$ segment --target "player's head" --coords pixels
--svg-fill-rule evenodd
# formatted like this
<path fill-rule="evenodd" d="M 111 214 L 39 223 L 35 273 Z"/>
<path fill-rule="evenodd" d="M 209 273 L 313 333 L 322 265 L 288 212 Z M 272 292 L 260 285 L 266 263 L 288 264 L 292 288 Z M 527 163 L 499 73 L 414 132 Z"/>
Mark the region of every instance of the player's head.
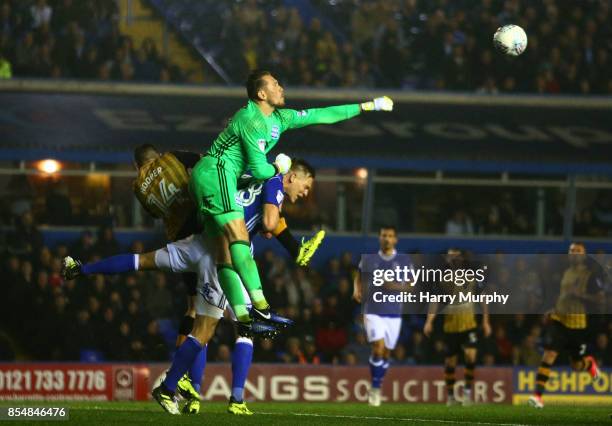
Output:
<path fill-rule="evenodd" d="M 247 95 L 252 101 L 260 103 L 265 103 L 272 107 L 281 107 L 285 105 L 284 90 L 278 81 L 272 75 L 269 71 L 263 70 L 254 70 L 249 75 L 246 82 Z"/>
<path fill-rule="evenodd" d="M 148 162 L 158 158 L 160 154 L 154 146 L 150 144 L 144 144 L 137 147 L 134 151 L 134 163 L 138 169 Z"/>
<path fill-rule="evenodd" d="M 445 259 L 448 264 L 452 266 L 460 266 L 462 263 L 464 258 L 462 250 L 458 248 L 452 247 L 447 250 L 446 254 Z"/>
<path fill-rule="evenodd" d="M 283 185 L 285 194 L 289 197 L 290 202 L 294 202 L 298 199 L 308 196 L 313 187 L 315 175 L 315 171 L 313 167 L 303 159 L 296 158 L 292 160 L 292 166 L 288 173 L 283 176 Z"/>
<path fill-rule="evenodd" d="M 379 233 L 379 242 L 381 251 L 385 252 L 389 251 L 394 250 L 396 246 L 398 241 L 397 236 L 397 231 L 395 227 L 390 225 L 385 225 L 380 228 Z"/>
<path fill-rule="evenodd" d="M 585 245 L 581 242 L 574 242 L 569 245 L 568 254 L 570 263 L 574 265 L 580 264 L 584 262 L 587 254 Z"/>

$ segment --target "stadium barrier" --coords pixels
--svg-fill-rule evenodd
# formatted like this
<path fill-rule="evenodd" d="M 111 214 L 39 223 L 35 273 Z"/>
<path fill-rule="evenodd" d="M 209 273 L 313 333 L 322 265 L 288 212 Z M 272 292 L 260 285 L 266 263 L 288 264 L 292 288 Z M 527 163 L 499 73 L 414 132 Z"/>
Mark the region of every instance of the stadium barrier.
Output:
<path fill-rule="evenodd" d="M 151 388 L 162 378 L 167 368 L 167 364 L 5 363 L 0 365 L 0 400 L 149 400 Z M 245 389 L 246 400 L 276 402 L 366 402 L 370 382 L 368 366 L 253 364 Z M 441 366 L 395 366 L 390 369 L 383 386 L 383 400 L 387 402 L 406 403 L 442 403 L 447 400 Z M 534 389 L 536 372 L 534 368 L 516 367 L 485 367 L 477 369 L 473 396 L 477 403 L 490 403 L 523 404 Z M 574 402 L 604 404 L 612 404 L 612 369 L 604 370 L 602 383 L 592 386 L 587 373 L 556 368 L 551 375 L 547 388 L 547 402 L 556 403 Z M 202 385 L 204 400 L 225 401 L 231 391 L 231 367 L 227 364 L 208 364 Z M 457 396 L 461 397 L 462 380 L 458 380 L 455 389 Z M 461 378 L 464 372 L 459 368 L 456 377 Z"/>
<path fill-rule="evenodd" d="M 474 236 L 470 237 L 451 237 L 440 235 L 401 234 L 397 249 L 401 253 L 440 253 L 446 251 L 448 247 L 456 247 L 477 253 L 490 254 L 499 252 L 521 254 L 550 253 L 566 253 L 569 242 L 560 237 L 554 238 Z M 324 267 L 330 258 L 338 256 L 345 252 L 352 252 L 354 262 L 358 262 L 362 254 L 376 253 L 378 249 L 378 238 L 375 232 L 366 237 L 359 235 L 337 235 L 333 232 L 329 232 L 323 245 L 319 248 L 310 266 L 315 269 Z M 142 241 L 149 247 L 162 247 L 165 243 L 163 235 L 150 230 L 142 230 L 117 228 L 114 235 L 124 251 L 128 250 L 134 241 Z M 89 229 L 95 233 L 96 228 L 41 227 L 45 246 L 54 247 L 59 244 L 70 245 L 77 241 L 84 229 Z M 277 256 L 286 257 L 286 252 L 276 240 L 255 236 L 255 254 L 259 257 L 265 250 L 272 250 Z M 582 239 L 592 254 L 601 249 L 608 253 L 612 253 L 612 242 L 608 239 Z M 310 236 L 313 232 L 303 232 L 295 231 L 295 237 Z"/>
<path fill-rule="evenodd" d="M 387 115 L 367 115 L 333 126 L 314 126 L 284 135 L 281 149 L 293 156 L 304 156 L 318 167 L 361 167 L 412 170 L 445 170 L 547 174 L 586 173 L 612 174 L 612 168 L 607 160 L 611 155 L 612 129 L 608 116 L 612 101 L 606 97 L 487 96 L 465 94 L 390 92 L 395 101 L 394 113 Z M 129 150 L 144 142 L 154 143 L 163 149 L 184 149 L 205 150 L 221 130 L 229 117 L 246 103 L 244 88 L 26 80 L 0 81 L 0 93 L 5 107 L 0 115 L 3 137 L 0 143 L 5 159 L 18 160 L 50 157 L 64 160 L 130 162 Z M 289 107 L 300 108 L 360 101 L 382 94 L 378 91 L 317 90 L 290 88 Z M 534 161 L 533 152 L 538 152 L 538 161 Z"/>

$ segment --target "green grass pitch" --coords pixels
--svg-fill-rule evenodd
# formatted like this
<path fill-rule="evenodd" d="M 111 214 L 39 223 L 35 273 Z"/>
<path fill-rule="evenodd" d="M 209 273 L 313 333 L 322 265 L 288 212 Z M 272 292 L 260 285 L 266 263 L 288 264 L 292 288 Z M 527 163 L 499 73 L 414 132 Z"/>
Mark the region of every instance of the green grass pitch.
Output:
<path fill-rule="evenodd" d="M 29 422 L 36 425 L 49 424 L 107 425 L 111 424 L 208 425 L 286 425 L 371 424 L 462 425 L 574 425 L 582 424 L 597 425 L 612 425 L 612 407 L 596 406 L 547 406 L 542 411 L 525 406 L 495 405 L 477 405 L 470 407 L 447 407 L 443 405 L 425 404 L 402 404 L 396 403 L 384 404 L 378 408 L 373 408 L 364 403 L 250 403 L 248 407 L 256 413 L 252 416 L 234 416 L 225 412 L 227 404 L 205 402 L 199 415 L 171 416 L 163 412 L 155 402 L 38 402 L 11 402 L 3 401 L 0 406 L 61 406 L 70 408 L 70 420 L 66 422 Z"/>

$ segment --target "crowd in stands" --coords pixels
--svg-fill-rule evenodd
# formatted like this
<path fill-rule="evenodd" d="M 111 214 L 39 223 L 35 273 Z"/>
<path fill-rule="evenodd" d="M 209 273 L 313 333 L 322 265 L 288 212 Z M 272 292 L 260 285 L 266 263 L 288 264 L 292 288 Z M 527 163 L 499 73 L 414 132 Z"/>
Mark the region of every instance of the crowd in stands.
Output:
<path fill-rule="evenodd" d="M 294 3 L 295 8 L 288 8 L 280 1 L 251 0 L 219 2 L 208 0 L 152 0 L 152 4 L 188 40 L 202 44 L 235 84 L 240 84 L 250 69 L 270 68 L 285 85 L 360 88 L 385 87 L 411 89 L 474 91 L 482 93 L 612 94 L 612 32 L 610 25 L 610 2 L 594 0 L 548 0 L 536 3 L 525 0 L 435 0 L 319 0 Z M 0 5 L 0 78 L 10 76 L 10 65 L 16 77 L 84 78 L 105 80 L 184 81 L 181 71 L 160 56 L 154 43 L 147 39 L 139 47 L 118 31 L 116 0 L 83 1 L 67 0 L 1 0 Z M 493 50 L 492 35 L 499 26 L 510 23 L 518 24 L 526 30 L 529 38 L 527 51 L 518 58 L 508 58 Z"/>
<path fill-rule="evenodd" d="M 185 78 L 182 71 L 161 55 L 152 39 L 145 39 L 139 47 L 135 45 L 131 38 L 120 33 L 117 0 L 0 0 L 0 78 L 21 77 L 54 78 L 71 78 L 75 79 L 163 82 L 183 82 Z"/>
<path fill-rule="evenodd" d="M 385 87 L 479 92 L 486 93 L 512 92 L 557 93 L 612 93 L 611 65 L 612 35 L 609 24 L 611 4 L 607 1 L 549 0 L 538 2 L 523 0 L 366 0 L 319 0 L 292 3 L 296 8 L 287 8 L 277 1 L 250 0 L 230 2 L 153 0 L 162 7 L 177 13 L 178 20 L 202 38 L 235 82 L 241 82 L 249 69 L 261 67 L 273 70 L 284 84 L 324 87 Z M 510 23 L 522 26 L 529 36 L 527 51 L 520 58 L 508 58 L 494 51 L 491 37 L 499 26 Z M 199 7 L 215 11 L 214 15 L 190 13 Z"/>
<path fill-rule="evenodd" d="M 533 236 L 538 234 L 538 196 L 535 188 L 455 187 L 450 192 L 443 186 L 435 188 L 376 184 L 372 230 L 383 224 L 393 224 L 402 234 L 410 232 L 444 234 L 451 236 L 477 236 L 482 235 Z M 7 180 L 6 191 L 0 199 L 0 225 L 12 226 L 13 218 L 28 210 L 32 211 L 38 223 L 55 226 L 77 225 L 94 227 L 107 224 L 121 227 L 140 226 L 150 228 L 161 225 L 144 213 L 137 222 L 132 210 L 134 203 L 130 178 L 118 178 L 106 189 L 88 187 L 84 180 L 60 178 L 56 179 L 37 179 L 17 174 Z M 345 229 L 337 229 L 336 189 L 328 183 L 320 183 L 314 196 L 294 205 L 285 206 L 284 213 L 293 228 L 303 230 L 324 228 L 333 231 L 361 231 L 362 209 L 350 209 L 346 211 Z M 593 190 L 579 189 L 573 221 L 573 235 L 579 238 L 612 236 L 612 202 L 607 190 Z M 566 201 L 564 191 L 549 189 L 543 193 L 542 236 L 563 236 Z M 365 190 L 356 185 L 345 191 L 346 201 L 350 205 L 362 203 L 360 191 Z M 95 189 L 97 197 L 88 197 Z"/>
<path fill-rule="evenodd" d="M 124 276 L 91 276 L 65 282 L 60 275 L 61 259 L 68 254 L 87 261 L 123 252 L 111 227 L 101 227 L 97 235 L 85 231 L 76 242 L 47 247 L 30 211 L 26 211 L 18 218 L 16 226 L 6 237 L 1 268 L 4 297 L 0 298 L 0 355 L 1 359 L 64 360 L 142 360 L 167 361 L 173 349 L 177 323 L 184 311 L 185 291 L 178 274 L 140 272 Z M 260 339 L 256 342 L 255 361 L 262 362 L 315 364 L 330 363 L 349 365 L 365 364 L 370 351 L 360 317 L 360 307 L 352 299 L 352 281 L 357 269 L 350 253 L 329 260 L 324 268 L 314 269 L 297 268 L 285 259 L 267 251 L 257 259 L 268 301 L 281 313 L 296 320 L 296 325 L 273 341 Z M 492 316 L 493 336 L 480 339 L 480 363 L 487 365 L 538 365 L 542 348 L 544 317 L 536 315 Z M 404 317 L 400 341 L 392 356 L 395 364 L 441 364 L 445 353 L 445 341 L 440 323 L 433 338 L 425 338 L 422 332 L 425 316 L 412 314 Z M 612 323 L 607 316 L 592 315 L 590 321 L 590 340 L 593 352 L 603 366 L 612 366 Z M 210 361 L 229 361 L 235 337 L 231 321 L 222 321 L 209 346 L 208 355 Z M 555 277 L 548 273 L 535 273 L 536 279 L 526 282 L 520 291 L 529 297 L 540 300 L 544 277 Z M 142 242 L 134 242 L 128 250 L 138 253 L 146 251 Z M 534 267 L 519 259 L 513 267 L 519 269 Z M 155 249 L 161 243 L 152 243 L 146 250 Z"/>

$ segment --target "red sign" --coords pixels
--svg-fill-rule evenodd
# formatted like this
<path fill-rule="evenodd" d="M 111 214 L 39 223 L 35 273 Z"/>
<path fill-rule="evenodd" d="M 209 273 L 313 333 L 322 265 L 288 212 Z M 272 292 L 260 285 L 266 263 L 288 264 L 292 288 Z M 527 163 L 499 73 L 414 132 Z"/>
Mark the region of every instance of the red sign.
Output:
<path fill-rule="evenodd" d="M 118 400 L 147 400 L 149 369 L 143 365 L 128 365 L 65 363 L 43 363 L 39 364 L 21 363 L 1 363 L 0 368 L 0 400 L 95 400 L 99 401 Z"/>
<path fill-rule="evenodd" d="M 39 364 L 19 363 L 0 363 L 0 400 L 95 400 L 99 401 L 120 400 L 147 400 L 154 385 L 165 372 L 168 364 L 129 364 L 43 363 Z M 366 400 L 370 382 L 368 367 L 312 366 L 281 364 L 254 364 L 251 369 L 245 388 L 247 400 L 270 401 L 356 402 Z M 445 402 L 446 394 L 442 367 L 424 367 L 392 366 L 384 380 L 383 399 L 390 402 Z M 475 402 L 511 403 L 513 385 L 511 368 L 477 368 L 474 389 Z M 231 369 L 229 364 L 209 364 L 206 368 L 202 389 L 205 400 L 227 400 L 231 391 Z M 455 391 L 461 397 L 462 381 L 458 379 Z M 457 378 L 462 379 L 462 369 L 457 369 Z"/>
<path fill-rule="evenodd" d="M 370 375 L 368 367 L 326 366 L 312 366 L 277 364 L 255 364 L 251 368 L 245 388 L 245 396 L 246 400 L 269 401 L 353 402 L 367 401 L 367 395 L 370 384 Z M 391 402 L 419 402 L 440 403 L 446 401 L 446 391 L 442 367 L 391 366 L 383 382 L 383 400 Z M 511 368 L 483 368 L 476 368 L 473 395 L 476 402 L 491 403 L 511 403 L 513 387 Z M 231 392 L 231 368 L 229 364 L 209 364 L 206 368 L 202 391 L 205 400 L 227 400 Z M 167 365 L 151 365 L 151 386 L 165 373 Z M 456 395 L 461 396 L 463 371 L 460 367 L 457 371 Z"/>

